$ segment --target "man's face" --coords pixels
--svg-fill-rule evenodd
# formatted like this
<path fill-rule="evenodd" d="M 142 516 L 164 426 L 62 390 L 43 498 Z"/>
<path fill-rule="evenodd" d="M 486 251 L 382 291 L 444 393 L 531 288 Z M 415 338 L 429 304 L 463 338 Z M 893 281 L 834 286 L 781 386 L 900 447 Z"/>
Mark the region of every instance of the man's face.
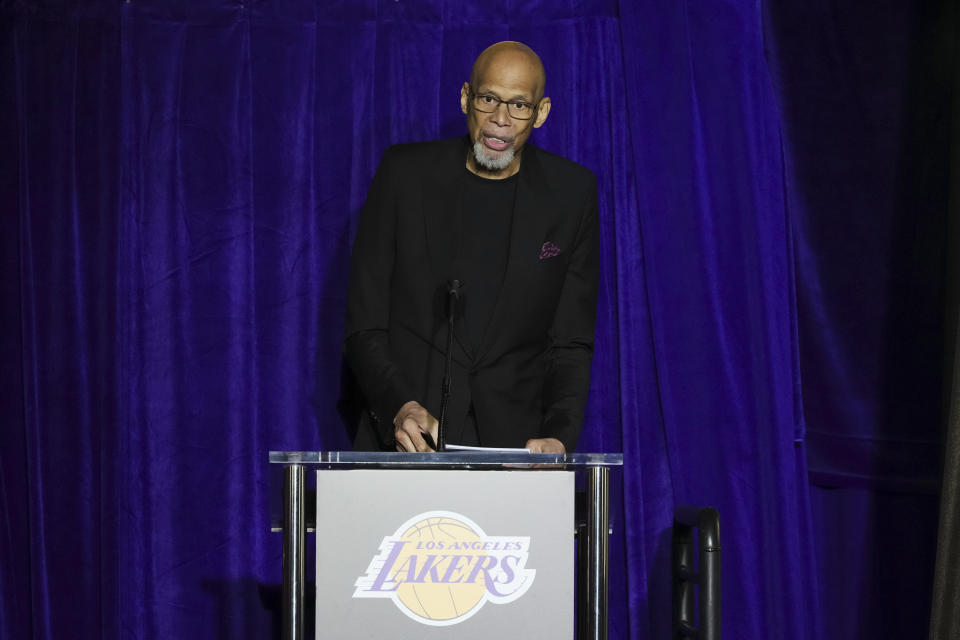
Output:
<path fill-rule="evenodd" d="M 550 106 L 549 97 L 540 101 L 542 89 L 542 76 L 526 55 L 518 52 L 504 52 L 493 57 L 478 75 L 476 85 L 472 87 L 465 82 L 461 90 L 461 108 L 467 116 L 467 123 L 470 139 L 474 146 L 474 153 L 468 161 L 468 167 L 475 172 L 493 177 L 505 177 L 515 174 L 519 167 L 521 151 L 534 128 L 539 128 L 546 119 Z M 506 102 L 518 101 L 540 106 L 530 119 L 516 119 L 510 115 L 506 104 L 498 105 L 493 111 L 488 113 L 476 110 L 472 102 L 474 95 L 492 96 Z"/>

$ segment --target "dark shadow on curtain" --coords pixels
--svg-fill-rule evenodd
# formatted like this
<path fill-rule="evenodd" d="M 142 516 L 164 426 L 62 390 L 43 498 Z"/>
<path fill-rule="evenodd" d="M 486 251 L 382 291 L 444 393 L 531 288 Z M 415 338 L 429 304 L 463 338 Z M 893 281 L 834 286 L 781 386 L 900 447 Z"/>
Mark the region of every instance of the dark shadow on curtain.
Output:
<path fill-rule="evenodd" d="M 764 3 L 769 25 L 767 45 L 781 103 L 789 169 L 790 210 L 798 244 L 797 270 L 801 361 L 815 539 L 824 627 L 838 637 L 915 637 L 926 616 L 935 524 L 939 442 L 941 372 L 938 365 L 943 342 L 942 289 L 947 181 L 944 116 L 949 98 L 943 79 L 941 5 L 893 4 L 868 12 L 854 5 L 819 0 L 804 4 Z"/>
<path fill-rule="evenodd" d="M 945 376 L 944 415 L 947 416 L 936 565 L 934 575 L 929 639 L 934 640 L 951 640 L 960 637 L 960 13 L 954 3 L 947 3 L 946 40 L 954 46 L 947 59 L 952 61 L 953 102 L 949 124 L 951 128 L 950 181 L 951 189 L 948 213 L 946 299 L 946 330 L 944 372 Z"/>
<path fill-rule="evenodd" d="M 945 90 L 950 73 L 950 59 L 943 52 L 950 47 L 942 26 L 943 7 L 934 5 L 924 10 L 911 11 L 906 29 L 904 77 L 899 98 L 903 114 L 893 155 L 883 161 L 895 163 L 896 197 L 886 253 L 889 259 L 881 334 L 885 350 L 878 397 L 880 404 L 877 447 L 869 463 L 873 488 L 898 492 L 935 495 L 939 492 L 940 431 L 942 422 L 940 399 L 943 370 L 937 365 L 944 342 L 944 279 L 946 254 L 949 148 L 949 91 Z M 886 518 L 879 517 L 874 524 L 881 525 Z M 883 95 L 868 96 L 879 102 Z M 889 544 L 897 544 L 894 535 Z"/>
<path fill-rule="evenodd" d="M 464 117 L 449 117 L 442 120 L 440 124 L 440 137 L 444 138 L 460 136 L 466 134 L 466 127 Z"/>
<path fill-rule="evenodd" d="M 340 369 L 340 392 L 337 404 L 337 412 L 344 429 L 345 436 L 348 443 L 353 443 L 355 439 L 359 422 L 363 408 L 363 397 L 355 377 L 345 359 L 342 359 Z M 322 424 L 321 417 L 318 413 L 318 424 Z"/>
<path fill-rule="evenodd" d="M 940 395 L 944 380 L 939 362 L 944 342 L 944 290 L 949 182 L 949 96 L 950 58 L 948 33 L 942 27 L 946 2 L 923 7 L 918 4 L 903 27 L 910 37 L 904 41 L 906 57 L 899 98 L 903 113 L 893 161 L 897 180 L 895 208 L 888 240 L 888 275 L 884 297 L 887 301 L 881 333 L 885 350 L 880 374 L 877 437 L 865 469 L 871 480 L 864 494 L 870 513 L 864 516 L 865 539 L 873 542 L 864 584 L 878 585 L 845 606 L 859 611 L 858 637 L 912 637 L 921 634 L 929 611 L 935 559 L 935 539 L 942 448 Z M 885 96 L 878 94 L 871 98 L 881 103 Z M 891 36 L 881 37 L 876 42 L 886 42 Z"/>
<path fill-rule="evenodd" d="M 21 211 L 19 153 L 21 131 L 18 125 L 18 92 L 11 90 L 0 91 L 0 149 L 8 150 L 0 155 L 0 201 L 4 209 L 0 219 L 0 315 L 0 402 L 0 415 L 4 415 L 4 424 L 0 431 L 0 451 L 16 451 L 16 455 L 0 456 L 0 564 L 4 569 L 0 575 L 0 602 L 4 603 L 0 621 L 0 637 L 12 637 L 24 630 L 31 629 L 30 574 L 29 542 L 30 532 L 27 526 L 14 526 L 19 514 L 27 514 L 29 507 L 27 460 L 23 452 L 27 451 L 22 348 L 21 343 L 22 301 L 21 280 Z M 16 28 L 13 20 L 4 15 L 0 21 L 0 75 L 6 87 L 13 87 L 17 78 L 15 42 Z"/>
<path fill-rule="evenodd" d="M 325 344 L 319 337 L 314 357 L 313 382 L 313 391 L 310 401 L 325 450 L 349 450 L 352 446 L 356 433 L 363 405 L 363 398 L 356 380 L 345 359 L 341 354 L 339 361 L 339 375 L 335 376 L 323 373 L 330 368 L 331 356 L 324 348 Z M 334 263 L 344 265 L 344 269 L 331 269 L 324 274 L 323 290 L 328 291 L 345 291 L 346 281 L 353 238 L 344 236 L 338 244 L 338 250 Z M 339 386 L 335 407 L 342 429 L 338 430 L 333 427 L 331 415 L 323 400 L 334 395 L 321 387 L 324 381 L 339 380 Z M 321 308 L 316 324 L 318 337 L 331 329 L 324 326 L 324 309 Z M 338 326 L 341 335 L 336 335 L 332 339 L 342 344 L 342 323 Z M 349 225 L 344 227 L 345 231 L 349 229 Z"/>
<path fill-rule="evenodd" d="M 209 579 L 201 582 L 201 590 L 215 601 L 213 609 L 218 612 L 220 620 L 216 640 L 234 640 L 238 637 L 243 637 L 247 630 L 237 627 L 237 621 L 250 619 L 248 607 L 261 608 L 269 617 L 270 638 L 278 640 L 282 637 L 282 584 L 263 583 L 253 575 L 234 580 Z M 304 627 L 305 637 L 310 638 L 314 637 L 315 621 L 315 582 L 311 580 L 306 583 L 304 597 Z"/>
<path fill-rule="evenodd" d="M 940 517 L 936 566 L 934 576 L 929 640 L 953 640 L 960 637 L 960 317 L 954 323 L 957 329 L 952 350 L 955 358 L 950 393 L 952 400 L 947 427 L 943 488 L 940 505 Z"/>

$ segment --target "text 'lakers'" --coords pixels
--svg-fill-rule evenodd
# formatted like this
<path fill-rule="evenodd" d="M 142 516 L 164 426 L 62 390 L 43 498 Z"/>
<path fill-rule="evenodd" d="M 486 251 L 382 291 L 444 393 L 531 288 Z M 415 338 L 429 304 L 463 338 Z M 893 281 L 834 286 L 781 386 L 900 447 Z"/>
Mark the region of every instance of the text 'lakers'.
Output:
<path fill-rule="evenodd" d="M 535 576 L 535 570 L 526 568 L 531 539 L 527 536 L 487 536 L 477 524 L 460 514 L 443 511 L 432 511 L 415 516 L 399 527 L 393 536 L 385 536 L 366 571 L 355 583 L 354 598 L 390 598 L 407 617 L 425 624 L 439 626 L 456 624 L 471 617 L 487 602 L 503 604 L 516 600 L 530 588 Z"/>

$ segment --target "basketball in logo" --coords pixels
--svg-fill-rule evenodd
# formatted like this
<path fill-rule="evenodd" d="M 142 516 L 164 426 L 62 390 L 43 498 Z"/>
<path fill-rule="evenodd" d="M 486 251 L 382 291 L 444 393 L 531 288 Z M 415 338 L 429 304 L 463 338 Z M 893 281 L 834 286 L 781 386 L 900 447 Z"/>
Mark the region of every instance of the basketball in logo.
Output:
<path fill-rule="evenodd" d="M 436 575 L 442 580 L 434 583 L 429 570 L 421 582 L 404 582 L 397 588 L 397 597 L 414 614 L 433 621 L 452 620 L 469 612 L 482 601 L 485 593 L 484 576 L 478 573 L 470 582 L 461 581 L 454 585 L 443 583 L 444 573 L 452 567 L 449 560 L 439 564 Z M 463 522 L 449 517 L 430 517 L 413 524 L 401 535 L 401 539 L 415 543 L 404 547 L 410 549 L 399 558 L 400 566 L 413 566 L 412 554 L 420 554 L 424 550 L 430 551 L 475 546 L 469 543 L 483 542 L 481 537 Z"/>
<path fill-rule="evenodd" d="M 390 598 L 403 613 L 413 620 L 427 625 L 442 626 L 456 624 L 470 617 L 488 601 L 500 604 L 511 602 L 525 593 L 535 578 L 535 570 L 525 568 L 529 552 L 530 539 L 526 536 L 488 536 L 476 523 L 460 514 L 444 511 L 431 511 L 415 516 L 400 526 L 392 536 L 386 536 L 364 574 L 355 583 L 354 598 Z"/>

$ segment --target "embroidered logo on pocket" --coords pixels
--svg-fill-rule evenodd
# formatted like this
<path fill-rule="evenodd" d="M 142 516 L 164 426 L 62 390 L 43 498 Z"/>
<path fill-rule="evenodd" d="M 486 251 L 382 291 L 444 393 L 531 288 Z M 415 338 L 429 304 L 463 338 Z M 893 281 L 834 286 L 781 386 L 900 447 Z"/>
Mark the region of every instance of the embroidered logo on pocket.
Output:
<path fill-rule="evenodd" d="M 539 259 L 542 260 L 554 257 L 561 253 L 561 249 L 551 242 L 547 241 L 542 245 L 539 256 Z"/>

